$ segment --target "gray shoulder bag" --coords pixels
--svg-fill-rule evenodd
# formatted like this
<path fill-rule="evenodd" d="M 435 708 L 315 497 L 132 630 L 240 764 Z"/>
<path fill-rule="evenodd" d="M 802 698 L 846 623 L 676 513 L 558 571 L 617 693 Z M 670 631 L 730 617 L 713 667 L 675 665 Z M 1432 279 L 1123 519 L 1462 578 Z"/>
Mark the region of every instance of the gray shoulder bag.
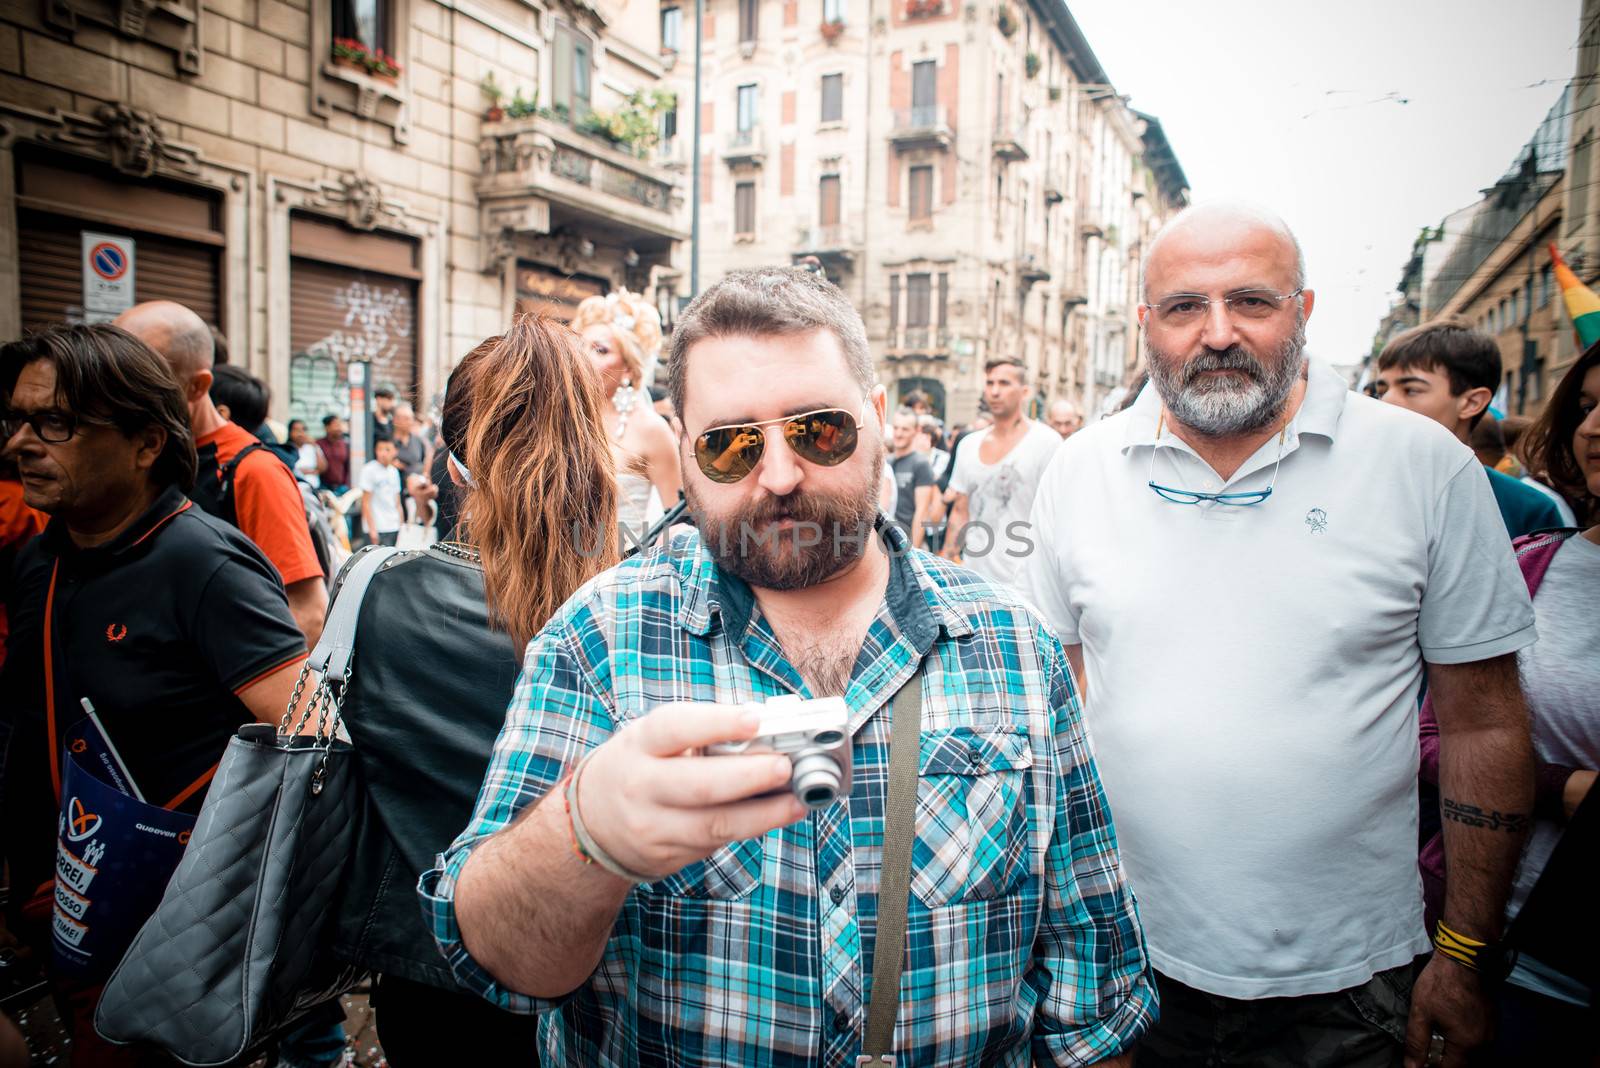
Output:
<path fill-rule="evenodd" d="M 869 1068 L 893 1068 L 896 1062 L 893 1052 L 894 1032 L 899 1003 L 899 986 L 903 969 L 912 851 L 915 836 L 916 806 L 920 753 L 922 664 L 893 698 L 888 778 L 872 982 L 863 1051 L 855 1064 Z"/>
<path fill-rule="evenodd" d="M 229 742 L 183 857 L 154 914 L 146 922 L 108 982 L 95 1014 L 95 1029 L 110 1043 L 153 1043 L 187 1066 L 221 1066 L 243 1061 L 308 1009 L 338 996 L 360 978 L 322 951 L 361 808 L 350 743 L 336 739 L 361 603 L 374 573 L 399 550 L 384 547 L 366 550 L 352 562 L 317 646 L 305 665 L 280 725 L 246 723 Z M 321 675 L 297 721 L 296 711 L 311 671 Z M 316 734 L 299 734 L 316 714 Z"/>

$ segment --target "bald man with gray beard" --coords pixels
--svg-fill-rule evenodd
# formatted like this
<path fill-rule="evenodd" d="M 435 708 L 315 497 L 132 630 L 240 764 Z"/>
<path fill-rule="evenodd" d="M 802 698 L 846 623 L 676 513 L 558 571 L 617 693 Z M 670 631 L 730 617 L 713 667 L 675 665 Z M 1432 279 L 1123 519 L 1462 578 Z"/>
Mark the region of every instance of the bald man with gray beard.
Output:
<path fill-rule="evenodd" d="M 1492 1016 L 1484 984 L 1504 963 L 1497 946 L 1507 894 L 1532 807 L 1532 767 L 1527 714 L 1513 654 L 1535 640 L 1531 605 L 1476 457 L 1444 428 L 1352 392 L 1331 367 L 1306 357 L 1304 327 L 1316 304 L 1297 241 L 1279 218 L 1252 207 L 1220 203 L 1184 211 L 1151 242 L 1138 314 L 1151 381 L 1131 407 L 1068 438 L 1040 482 L 1032 520 L 1038 551 L 1027 560 L 1023 588 L 1053 626 L 1086 692 L 1086 714 L 1158 976 L 1162 1017 L 1140 1046 L 1140 1068 L 1226 1063 L 1307 1068 L 1460 1065 L 1488 1036 Z M 1418 697 L 1425 665 L 1443 736 L 1442 809 L 1451 881 L 1433 958 L 1413 979 L 1415 961 L 1428 950 L 1417 864 Z"/>

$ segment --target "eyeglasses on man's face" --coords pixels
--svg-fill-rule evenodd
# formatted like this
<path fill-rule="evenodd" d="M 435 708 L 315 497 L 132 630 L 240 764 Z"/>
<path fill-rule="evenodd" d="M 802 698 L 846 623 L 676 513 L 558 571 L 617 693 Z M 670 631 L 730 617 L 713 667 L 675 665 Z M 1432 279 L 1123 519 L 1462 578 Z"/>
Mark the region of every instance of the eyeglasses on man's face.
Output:
<path fill-rule="evenodd" d="M 41 409 L 30 411 L 15 409 L 2 409 L 0 413 L 0 444 L 8 442 L 26 425 L 31 427 L 35 435 L 43 442 L 49 444 L 62 444 L 72 439 L 81 424 L 103 422 L 58 409 Z"/>
<path fill-rule="evenodd" d="M 1264 289 L 1251 289 L 1235 291 L 1220 298 L 1230 316 L 1236 321 L 1261 321 L 1273 318 L 1289 303 L 1301 295 L 1303 287 L 1288 293 L 1279 293 Z M 1205 321 L 1215 300 L 1203 294 L 1181 293 L 1167 296 L 1155 303 L 1146 305 L 1155 322 L 1162 327 L 1175 328 L 1190 326 Z"/>

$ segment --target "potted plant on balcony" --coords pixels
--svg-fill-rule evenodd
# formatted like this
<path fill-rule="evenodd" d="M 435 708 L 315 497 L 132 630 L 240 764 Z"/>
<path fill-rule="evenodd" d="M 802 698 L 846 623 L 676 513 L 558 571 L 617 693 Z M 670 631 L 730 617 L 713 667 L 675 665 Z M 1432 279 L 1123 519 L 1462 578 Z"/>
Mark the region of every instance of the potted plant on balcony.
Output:
<path fill-rule="evenodd" d="M 942 0 L 906 0 L 906 6 L 905 11 L 908 18 L 926 17 L 938 14 L 942 11 L 943 5 Z"/>
<path fill-rule="evenodd" d="M 523 118 L 539 114 L 538 101 L 538 93 L 535 89 L 531 98 L 524 95 L 523 91 L 519 88 L 515 93 L 510 103 L 505 109 L 504 115 L 509 118 Z"/>
<path fill-rule="evenodd" d="M 820 33 L 824 40 L 831 43 L 844 33 L 845 24 L 841 18 L 822 22 L 820 28 Z"/>
<path fill-rule="evenodd" d="M 1036 78 L 1042 67 L 1042 62 L 1038 53 L 1030 51 L 1026 54 L 1024 66 L 1026 75 L 1029 80 Z"/>
<path fill-rule="evenodd" d="M 660 138 L 659 115 L 677 107 L 677 94 L 667 90 L 641 90 L 633 93 L 622 106 L 613 111 L 591 109 L 574 123 L 574 128 L 581 132 L 608 142 L 639 157 L 644 157 Z"/>
<path fill-rule="evenodd" d="M 1050 101 L 1055 102 L 1060 102 L 1062 95 L 1062 88 L 1059 86 L 1051 86 L 1048 91 Z"/>
<path fill-rule="evenodd" d="M 504 100 L 504 90 L 497 82 L 494 72 L 490 71 L 484 75 L 479 84 L 480 90 L 489 103 L 484 115 L 485 122 L 499 122 L 505 117 Z"/>
<path fill-rule="evenodd" d="M 335 38 L 331 48 L 331 59 L 335 65 L 360 71 L 375 79 L 395 85 L 402 68 L 394 59 L 381 49 L 372 49 L 358 39 L 350 38 Z"/>
<path fill-rule="evenodd" d="M 997 25 L 1003 35 L 1009 38 L 1016 33 L 1020 26 L 1015 10 L 1008 4 L 1002 4 L 999 8 L 997 15 Z"/>

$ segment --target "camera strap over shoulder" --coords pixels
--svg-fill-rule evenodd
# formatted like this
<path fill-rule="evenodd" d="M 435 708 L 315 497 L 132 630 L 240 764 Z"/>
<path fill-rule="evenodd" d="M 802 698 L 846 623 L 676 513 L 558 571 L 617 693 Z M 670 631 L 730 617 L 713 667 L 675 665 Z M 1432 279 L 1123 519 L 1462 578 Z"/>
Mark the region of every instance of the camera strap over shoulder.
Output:
<path fill-rule="evenodd" d="M 856 1065 L 877 1068 L 893 1068 L 894 1029 L 899 1005 L 899 986 L 903 969 L 912 850 L 914 844 L 922 710 L 921 687 L 923 664 L 919 662 L 914 673 L 893 698 L 887 794 L 871 992 L 867 1008 L 865 1041 Z"/>

